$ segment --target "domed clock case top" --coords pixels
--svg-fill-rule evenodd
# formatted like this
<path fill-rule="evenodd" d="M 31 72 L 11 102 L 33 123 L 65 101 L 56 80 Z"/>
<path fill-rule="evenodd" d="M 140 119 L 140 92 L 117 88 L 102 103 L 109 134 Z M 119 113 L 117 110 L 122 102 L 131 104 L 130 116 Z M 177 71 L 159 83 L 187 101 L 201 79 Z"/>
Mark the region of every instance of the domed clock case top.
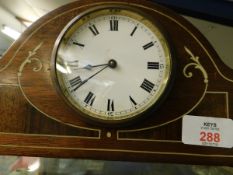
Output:
<path fill-rule="evenodd" d="M 182 117 L 187 115 L 212 117 L 232 119 L 233 109 L 229 107 L 233 100 L 233 71 L 223 63 L 213 48 L 201 33 L 191 24 L 181 16 L 166 8 L 148 1 L 128 0 L 107 1 L 103 0 L 83 0 L 68 4 L 49 13 L 30 26 L 10 48 L 0 61 L 0 154 L 52 157 L 87 158 L 91 159 L 133 161 L 150 161 L 195 164 L 233 165 L 233 149 L 204 146 L 193 146 L 182 142 Z"/>

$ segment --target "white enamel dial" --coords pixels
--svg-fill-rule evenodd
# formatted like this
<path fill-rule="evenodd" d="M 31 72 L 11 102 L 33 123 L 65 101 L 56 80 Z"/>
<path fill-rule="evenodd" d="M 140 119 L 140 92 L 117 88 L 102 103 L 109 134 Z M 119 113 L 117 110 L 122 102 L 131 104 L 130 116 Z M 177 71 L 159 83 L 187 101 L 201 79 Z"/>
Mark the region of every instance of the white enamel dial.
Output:
<path fill-rule="evenodd" d="M 158 28 L 146 18 L 137 13 L 130 10 L 122 9 L 101 9 L 89 13 L 80 17 L 69 25 L 69 27 L 62 35 L 61 42 L 57 50 L 56 61 L 56 72 L 60 88 L 68 102 L 82 114 L 90 118 L 105 122 L 113 121 L 114 122 L 119 122 L 131 119 L 139 116 L 157 103 L 163 94 L 167 86 L 171 71 L 171 60 L 168 46 L 164 37 Z"/>

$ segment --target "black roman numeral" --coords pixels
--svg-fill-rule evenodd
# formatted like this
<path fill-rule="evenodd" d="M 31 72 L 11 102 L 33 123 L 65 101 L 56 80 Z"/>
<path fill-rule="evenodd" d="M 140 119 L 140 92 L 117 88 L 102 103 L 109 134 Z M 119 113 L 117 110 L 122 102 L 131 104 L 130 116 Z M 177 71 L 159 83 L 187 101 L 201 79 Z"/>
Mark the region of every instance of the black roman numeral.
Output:
<path fill-rule="evenodd" d="M 159 66 L 159 62 L 148 62 L 147 64 L 147 68 L 150 69 L 159 69 L 160 65 Z"/>
<path fill-rule="evenodd" d="M 108 99 L 107 107 L 107 111 L 114 111 L 114 101 L 110 99 Z"/>
<path fill-rule="evenodd" d="M 99 34 L 99 32 L 96 27 L 95 25 L 93 25 L 89 26 L 90 31 L 95 35 L 95 36 Z"/>
<path fill-rule="evenodd" d="M 133 36 L 136 31 L 138 27 L 136 25 L 135 27 L 131 33 L 130 36 Z"/>
<path fill-rule="evenodd" d="M 135 107 L 137 105 L 136 101 L 130 96 L 129 97 L 130 101 Z"/>
<path fill-rule="evenodd" d="M 153 89 L 155 85 L 151 82 L 146 79 L 144 79 L 144 80 L 140 87 L 146 91 L 150 93 Z"/>
<path fill-rule="evenodd" d="M 78 76 L 69 81 L 70 84 L 73 89 L 76 85 L 77 86 L 82 83 L 82 81 L 80 77 L 81 76 Z"/>
<path fill-rule="evenodd" d="M 95 99 L 95 95 L 91 92 L 89 92 L 84 101 L 85 103 L 90 105 L 91 106 L 92 106 Z"/>
<path fill-rule="evenodd" d="M 76 45 L 81 46 L 79 47 L 84 47 L 85 45 L 81 43 L 75 42 L 74 40 L 73 44 Z"/>
<path fill-rule="evenodd" d="M 151 47 L 155 45 L 153 44 L 155 43 L 151 42 L 143 46 L 143 49 L 146 50 Z"/>
<path fill-rule="evenodd" d="M 118 31 L 118 20 L 110 20 L 110 31 Z"/>

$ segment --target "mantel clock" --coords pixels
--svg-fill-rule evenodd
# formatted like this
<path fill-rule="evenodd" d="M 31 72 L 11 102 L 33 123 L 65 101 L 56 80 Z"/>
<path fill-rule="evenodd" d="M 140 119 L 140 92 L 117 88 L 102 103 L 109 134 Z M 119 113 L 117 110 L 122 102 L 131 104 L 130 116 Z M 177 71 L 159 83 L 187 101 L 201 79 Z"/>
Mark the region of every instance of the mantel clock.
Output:
<path fill-rule="evenodd" d="M 233 71 L 223 63 L 214 49 L 202 34 L 189 22 L 178 14 L 166 8 L 149 1 L 141 0 L 80 0 L 61 7 L 47 14 L 29 27 L 9 49 L 0 61 L 0 154 L 21 155 L 49 157 L 60 157 L 126 161 L 170 162 L 175 163 L 198 164 L 233 165 L 233 148 L 219 148 L 216 142 L 195 146 L 188 142 L 183 143 L 181 134 L 188 134 L 182 131 L 184 116 L 191 115 L 197 120 L 199 116 L 225 118 L 228 122 L 233 117 L 233 104 Z M 192 121 L 190 126 L 185 128 L 192 128 Z"/>

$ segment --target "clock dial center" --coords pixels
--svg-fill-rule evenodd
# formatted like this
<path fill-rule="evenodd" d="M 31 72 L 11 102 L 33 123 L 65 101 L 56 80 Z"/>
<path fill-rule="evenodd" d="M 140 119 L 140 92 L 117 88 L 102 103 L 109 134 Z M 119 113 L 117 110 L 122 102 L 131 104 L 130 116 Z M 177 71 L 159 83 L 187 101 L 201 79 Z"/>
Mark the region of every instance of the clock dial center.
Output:
<path fill-rule="evenodd" d="M 117 63 L 116 60 L 112 59 L 110 61 L 109 59 L 108 66 L 111 68 L 116 68 L 117 67 Z"/>

